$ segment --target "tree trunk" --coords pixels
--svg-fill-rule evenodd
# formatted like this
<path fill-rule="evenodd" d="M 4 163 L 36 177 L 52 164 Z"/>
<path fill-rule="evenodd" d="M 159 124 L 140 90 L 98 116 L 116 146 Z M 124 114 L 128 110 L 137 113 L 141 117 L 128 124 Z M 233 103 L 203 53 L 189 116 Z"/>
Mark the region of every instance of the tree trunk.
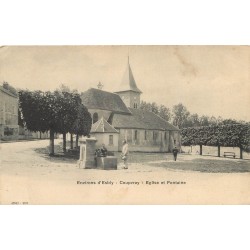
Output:
<path fill-rule="evenodd" d="M 73 149 L 73 134 L 70 134 L 70 148 Z"/>
<path fill-rule="evenodd" d="M 76 148 L 78 148 L 78 141 L 79 137 L 77 133 L 76 138 Z"/>
<path fill-rule="evenodd" d="M 66 153 L 66 133 L 63 133 L 63 152 Z"/>
<path fill-rule="evenodd" d="M 243 159 L 243 150 L 241 146 L 240 149 L 240 159 Z"/>
<path fill-rule="evenodd" d="M 52 130 L 50 130 L 50 142 L 49 153 L 50 157 L 52 155 L 54 155 L 54 131 Z"/>
<path fill-rule="evenodd" d="M 218 145 L 218 157 L 220 157 L 220 145 Z"/>
<path fill-rule="evenodd" d="M 202 155 L 202 145 L 200 145 L 200 155 Z"/>

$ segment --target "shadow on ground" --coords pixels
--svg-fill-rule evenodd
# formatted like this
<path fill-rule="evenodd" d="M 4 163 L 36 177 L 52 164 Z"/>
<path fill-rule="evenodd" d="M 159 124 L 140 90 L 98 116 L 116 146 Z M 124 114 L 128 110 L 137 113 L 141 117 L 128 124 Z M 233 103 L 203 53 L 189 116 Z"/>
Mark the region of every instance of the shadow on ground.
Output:
<path fill-rule="evenodd" d="M 35 152 L 41 157 L 51 162 L 62 163 L 69 163 L 76 164 L 76 162 L 79 158 L 79 155 L 68 153 L 63 153 L 62 147 L 59 145 L 55 145 L 54 149 L 55 153 L 55 155 L 51 156 L 49 154 L 49 147 L 45 147 L 39 148 L 34 149 Z"/>

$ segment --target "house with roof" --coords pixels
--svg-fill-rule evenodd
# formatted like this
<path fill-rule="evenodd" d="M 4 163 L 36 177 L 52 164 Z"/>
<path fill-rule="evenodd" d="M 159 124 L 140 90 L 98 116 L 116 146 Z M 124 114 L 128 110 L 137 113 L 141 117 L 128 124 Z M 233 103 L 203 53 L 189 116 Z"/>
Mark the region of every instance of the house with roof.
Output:
<path fill-rule="evenodd" d="M 131 69 L 129 59 L 127 65 L 127 66 L 118 90 L 114 93 L 92 88 L 86 91 L 81 94 L 82 103 L 86 106 L 91 114 L 93 123 L 91 131 L 91 135 L 96 137 L 98 141 L 98 145 L 105 144 L 109 151 L 121 151 L 122 147 L 122 142 L 125 138 L 129 145 L 129 150 L 132 151 L 157 152 L 170 152 L 175 146 L 180 147 L 181 140 L 179 129 L 154 113 L 140 109 L 140 99 L 142 91 L 138 88 Z"/>
<path fill-rule="evenodd" d="M 5 81 L 1 87 L 0 85 L 0 139 L 6 140 L 17 139 L 18 139 L 19 130 L 18 121 L 18 98 L 17 91 L 11 86 L 6 82 Z"/>
<path fill-rule="evenodd" d="M 92 125 L 91 131 L 91 135 L 97 139 L 96 147 L 99 148 L 101 148 L 103 143 L 104 144 L 105 144 L 109 151 L 118 151 L 118 136 L 119 132 L 102 117 L 102 118 Z"/>

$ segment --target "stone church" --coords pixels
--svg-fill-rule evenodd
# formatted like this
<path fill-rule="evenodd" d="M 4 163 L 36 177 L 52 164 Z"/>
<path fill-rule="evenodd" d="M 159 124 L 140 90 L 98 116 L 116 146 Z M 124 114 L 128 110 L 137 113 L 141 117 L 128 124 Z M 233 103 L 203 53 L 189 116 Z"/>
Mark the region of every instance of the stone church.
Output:
<path fill-rule="evenodd" d="M 129 145 L 129 150 L 132 151 L 157 152 L 170 152 L 176 146 L 180 149 L 180 133 L 179 129 L 152 112 L 145 111 L 140 108 L 141 97 L 142 91 L 138 88 L 135 80 L 128 59 L 127 67 L 123 76 L 119 90 L 113 93 L 99 89 L 91 88 L 81 94 L 82 102 L 88 109 L 91 114 L 93 123 L 91 131 L 91 136 L 97 137 L 97 147 L 104 143 L 109 151 L 121 151 L 123 139 L 126 139 Z"/>

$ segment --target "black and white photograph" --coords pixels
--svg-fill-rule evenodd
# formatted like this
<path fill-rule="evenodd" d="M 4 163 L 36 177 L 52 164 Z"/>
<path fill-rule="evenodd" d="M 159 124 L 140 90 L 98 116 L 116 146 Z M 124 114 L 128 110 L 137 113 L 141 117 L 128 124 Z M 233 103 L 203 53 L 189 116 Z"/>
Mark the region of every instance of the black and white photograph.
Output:
<path fill-rule="evenodd" d="M 0 204 L 7 204 L 250 204 L 250 115 L 249 111 L 250 99 L 250 46 L 161 46 L 0 46 L 0 95 L 1 175 Z"/>

